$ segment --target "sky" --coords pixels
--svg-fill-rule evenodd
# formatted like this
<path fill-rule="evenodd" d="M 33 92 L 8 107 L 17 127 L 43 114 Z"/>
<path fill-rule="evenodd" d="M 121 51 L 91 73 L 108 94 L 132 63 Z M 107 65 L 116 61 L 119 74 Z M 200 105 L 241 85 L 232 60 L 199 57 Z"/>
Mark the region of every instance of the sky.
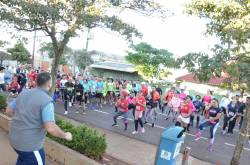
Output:
<path fill-rule="evenodd" d="M 166 49 L 171 52 L 177 57 L 185 55 L 190 52 L 197 52 L 201 51 L 208 52 L 218 40 L 214 37 L 204 35 L 206 28 L 206 21 L 196 17 L 192 16 L 188 16 L 184 12 L 185 4 L 191 0 L 160 0 L 160 2 L 172 12 L 175 14 L 170 16 L 163 20 L 159 18 L 153 17 L 147 17 L 131 11 L 126 11 L 120 14 L 121 19 L 135 26 L 144 36 L 140 39 L 136 38 L 134 43 L 146 42 L 157 48 Z M 92 39 L 89 42 L 89 50 L 96 50 L 121 56 L 126 55 L 126 51 L 129 50 L 127 41 L 121 36 L 116 33 L 101 29 L 92 29 L 91 32 Z M 86 32 L 81 32 L 79 36 L 71 39 L 68 46 L 74 49 L 81 49 L 85 47 L 86 41 Z M 44 42 L 48 42 L 51 40 L 47 37 L 44 37 L 44 32 L 37 32 L 36 49 L 36 54 L 39 54 L 38 50 L 40 43 Z M 0 32 L 1 40 L 5 40 L 9 41 L 11 47 L 15 43 L 15 39 L 10 38 L 11 35 L 7 33 L 2 29 Z M 33 33 L 23 33 L 28 39 L 28 43 L 26 46 L 29 51 L 32 52 L 33 42 Z"/>

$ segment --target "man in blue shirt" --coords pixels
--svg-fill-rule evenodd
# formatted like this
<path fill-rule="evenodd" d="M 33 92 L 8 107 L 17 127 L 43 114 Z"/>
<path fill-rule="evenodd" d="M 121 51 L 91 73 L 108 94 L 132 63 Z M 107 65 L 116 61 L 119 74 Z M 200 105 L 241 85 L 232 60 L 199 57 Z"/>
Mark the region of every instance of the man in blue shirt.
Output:
<path fill-rule="evenodd" d="M 48 95 L 48 91 L 50 90 L 51 86 L 51 77 L 49 73 L 44 72 L 39 74 L 37 78 L 37 88 L 32 89 L 24 91 L 13 101 L 9 105 L 6 111 L 8 115 L 12 116 L 12 120 L 10 126 L 9 139 L 11 145 L 18 155 L 18 157 L 16 165 L 41 165 L 45 164 L 45 153 L 43 147 L 47 132 L 48 132 L 53 136 L 61 138 L 70 141 L 72 140 L 72 135 L 68 132 L 64 132 L 55 124 L 53 99 Z"/>

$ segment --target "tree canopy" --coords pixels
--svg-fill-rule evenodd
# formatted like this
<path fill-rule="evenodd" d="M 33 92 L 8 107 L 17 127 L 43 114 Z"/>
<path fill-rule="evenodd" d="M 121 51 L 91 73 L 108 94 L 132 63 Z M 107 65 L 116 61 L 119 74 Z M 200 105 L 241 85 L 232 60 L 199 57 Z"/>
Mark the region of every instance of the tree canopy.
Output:
<path fill-rule="evenodd" d="M 219 77 L 226 73 L 231 80 L 228 83 L 230 88 L 232 88 L 232 84 L 238 83 L 239 88 L 244 88 L 249 91 L 250 89 L 250 18 L 250 0 L 223 0 L 219 1 L 211 0 L 193 0 L 187 7 L 187 14 L 194 15 L 207 19 L 207 34 L 216 36 L 220 39 L 220 43 L 214 46 L 212 50 L 213 54 L 209 55 L 205 53 L 190 53 L 178 60 L 183 66 L 196 75 L 199 80 L 206 81 L 213 77 Z M 244 116 L 244 120 L 238 141 L 237 141 L 234 153 L 231 161 L 231 165 L 240 165 L 240 158 L 246 138 L 248 134 L 250 111 L 249 104 L 246 104 L 246 109 Z"/>
<path fill-rule="evenodd" d="M 44 32 L 51 40 L 55 54 L 51 71 L 52 73 L 53 90 L 55 82 L 57 70 L 60 60 L 67 44 L 72 37 L 76 36 L 78 31 L 86 27 L 91 29 L 97 27 L 106 28 L 119 33 L 124 36 L 126 40 L 131 41 L 134 36 L 142 36 L 135 27 L 122 21 L 116 14 L 112 14 L 115 8 L 119 12 L 124 9 L 127 9 L 144 13 L 164 13 L 161 7 L 155 2 L 151 0 L 118 0 L 120 1 L 112 0 L 66 0 L 62 1 L 58 0 L 10 0 L 0 0 L 0 21 L 6 25 L 11 26 L 20 31 L 32 31 L 39 30 Z"/>
<path fill-rule="evenodd" d="M 162 66 L 170 68 L 175 67 L 175 59 L 173 58 L 173 54 L 164 49 L 157 49 L 146 43 L 139 43 L 139 44 L 132 46 L 133 51 L 129 52 L 127 56 L 126 55 L 126 60 L 135 65 L 139 72 L 140 72 L 146 77 L 150 78 L 154 77 L 159 78 L 161 67 Z"/>
<path fill-rule="evenodd" d="M 74 60 L 76 65 L 81 69 L 83 70 L 88 66 L 91 64 L 93 64 L 93 61 L 91 57 L 91 52 L 88 52 L 84 49 L 80 50 L 77 50 L 73 51 Z"/>
<path fill-rule="evenodd" d="M 46 52 L 48 54 L 49 58 L 53 58 L 52 59 L 55 57 L 55 53 L 53 49 L 53 44 L 51 43 L 47 43 L 43 42 L 41 45 L 41 48 L 38 50 L 41 52 Z M 69 58 L 70 55 L 72 54 L 73 50 L 67 46 L 65 46 L 65 50 L 64 51 L 61 59 L 60 60 L 59 64 L 64 65 L 68 64 L 68 62 L 67 62 Z"/>
<path fill-rule="evenodd" d="M 205 53 L 190 53 L 186 56 L 185 56 L 178 60 L 186 66 L 191 72 L 195 73 L 198 78 L 202 81 L 208 81 L 212 77 L 218 77 L 225 73 L 230 74 L 228 75 L 234 79 L 230 80 L 241 80 L 237 83 L 242 83 L 250 89 L 250 69 L 248 66 L 250 62 L 250 43 L 249 45 L 250 37 L 250 11 L 249 7 L 250 3 L 249 1 L 239 1 L 227 0 L 221 1 L 197 0 L 193 0 L 191 4 L 187 6 L 187 10 L 188 14 L 195 15 L 204 18 L 208 19 L 207 28 L 207 34 L 216 35 L 220 40 L 220 44 L 215 45 L 211 52 L 213 52 L 212 56 Z"/>
<path fill-rule="evenodd" d="M 18 42 L 13 46 L 15 47 L 7 49 L 7 52 L 10 53 L 12 60 L 15 60 L 23 64 L 28 63 L 32 62 L 31 61 L 31 55 L 29 51 L 27 50 L 22 42 Z"/>

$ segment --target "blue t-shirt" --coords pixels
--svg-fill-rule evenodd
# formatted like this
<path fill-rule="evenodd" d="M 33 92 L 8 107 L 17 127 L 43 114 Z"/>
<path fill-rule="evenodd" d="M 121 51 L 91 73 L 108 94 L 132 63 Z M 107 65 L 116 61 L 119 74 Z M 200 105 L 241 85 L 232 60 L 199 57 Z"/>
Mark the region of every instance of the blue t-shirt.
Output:
<path fill-rule="evenodd" d="M 237 106 L 232 104 L 232 101 L 228 106 L 228 113 L 230 117 L 233 117 L 237 112 Z"/>
<path fill-rule="evenodd" d="M 195 105 L 196 111 L 197 111 L 201 110 L 203 106 L 203 104 L 200 100 L 197 100 L 193 101 L 193 103 L 194 107 Z"/>
<path fill-rule="evenodd" d="M 221 113 L 221 109 L 220 108 L 216 108 L 212 107 L 209 109 L 209 117 L 215 118 L 219 112 L 220 113 Z M 219 119 L 214 122 L 218 123 L 219 121 Z"/>
<path fill-rule="evenodd" d="M 96 87 L 98 92 L 102 92 L 103 87 L 103 83 L 104 82 L 100 81 L 98 82 L 97 83 L 97 87 Z"/>

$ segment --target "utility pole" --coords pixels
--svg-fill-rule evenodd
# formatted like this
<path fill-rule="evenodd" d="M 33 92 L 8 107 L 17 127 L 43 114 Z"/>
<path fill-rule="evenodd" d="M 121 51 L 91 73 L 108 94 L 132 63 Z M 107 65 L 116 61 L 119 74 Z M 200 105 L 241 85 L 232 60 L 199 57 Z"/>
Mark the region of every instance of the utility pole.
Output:
<path fill-rule="evenodd" d="M 32 66 L 34 69 L 34 58 L 35 52 L 36 38 L 36 30 L 34 31 L 33 42 L 33 46 L 32 59 Z"/>
<path fill-rule="evenodd" d="M 91 39 L 90 36 L 90 28 L 87 28 L 87 38 L 85 47 L 86 51 L 88 51 L 89 41 Z"/>

